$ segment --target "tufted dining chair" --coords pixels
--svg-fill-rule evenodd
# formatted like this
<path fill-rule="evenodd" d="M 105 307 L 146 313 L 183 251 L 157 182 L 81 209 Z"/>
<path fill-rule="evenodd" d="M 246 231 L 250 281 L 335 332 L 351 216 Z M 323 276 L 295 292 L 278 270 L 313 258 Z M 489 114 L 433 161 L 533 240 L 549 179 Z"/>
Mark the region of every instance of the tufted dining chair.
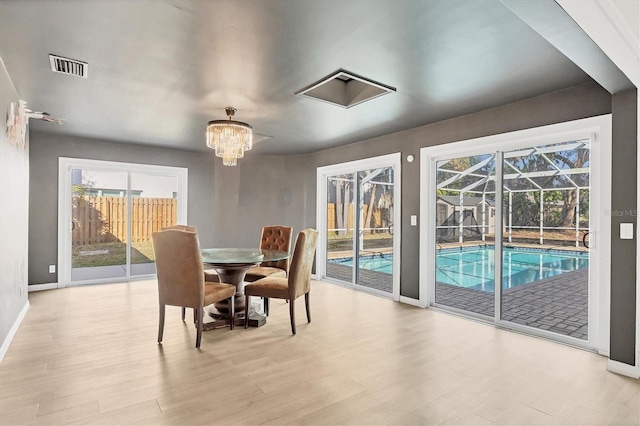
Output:
<path fill-rule="evenodd" d="M 197 331 L 196 338 L 196 348 L 200 347 L 203 324 L 204 307 L 222 300 L 229 299 L 230 313 L 230 329 L 234 326 L 233 298 L 235 294 L 235 286 L 222 283 L 209 283 L 205 284 L 202 259 L 197 234 L 193 231 L 177 229 L 168 229 L 163 231 L 153 232 L 152 239 L 157 272 L 159 307 L 159 320 L 158 343 L 162 343 L 165 317 L 165 305 L 193 308 Z"/>
<path fill-rule="evenodd" d="M 264 249 L 284 251 L 289 253 L 291 244 L 292 234 L 293 228 L 288 226 L 270 225 L 262 228 L 260 243 L 260 248 Z M 268 262 L 263 262 L 259 265 L 251 268 L 247 271 L 244 281 L 249 282 L 253 282 L 266 277 L 279 277 L 286 278 L 289 270 L 289 257 L 278 261 Z M 264 309 L 267 316 L 269 311 L 268 299 L 264 298 Z"/>
<path fill-rule="evenodd" d="M 299 296 L 305 295 L 305 305 L 308 322 L 311 322 L 309 303 L 311 272 L 317 241 L 318 231 L 309 228 L 300 232 L 297 236 L 289 273 L 287 278 L 270 276 L 258 280 L 245 286 L 244 290 L 245 296 L 245 329 L 248 325 L 248 311 L 250 303 L 250 296 L 260 296 L 265 298 L 265 303 L 270 298 L 284 299 L 289 301 L 290 318 L 292 334 L 296 335 L 295 316 L 295 301 Z"/>
<path fill-rule="evenodd" d="M 262 227 L 260 243 L 260 249 L 275 250 L 289 252 L 292 238 L 292 227 L 275 225 Z M 263 262 L 258 266 L 253 267 L 248 270 L 244 281 L 252 282 L 265 277 L 269 276 L 286 277 L 289 269 L 289 258 L 277 261 L 269 262 Z"/>

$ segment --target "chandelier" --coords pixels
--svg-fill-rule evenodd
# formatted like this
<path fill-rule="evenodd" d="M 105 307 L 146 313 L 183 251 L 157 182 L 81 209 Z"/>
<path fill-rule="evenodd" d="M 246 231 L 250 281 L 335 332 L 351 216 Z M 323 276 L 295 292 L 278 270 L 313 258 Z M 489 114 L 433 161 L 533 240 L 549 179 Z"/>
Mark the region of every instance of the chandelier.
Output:
<path fill-rule="evenodd" d="M 229 120 L 214 120 L 209 122 L 206 131 L 206 142 L 208 147 L 215 150 L 215 156 L 222 157 L 224 166 L 233 166 L 237 165 L 237 159 L 243 157 L 245 151 L 252 149 L 252 139 L 253 137 L 252 128 L 249 124 L 232 120 L 232 118 L 237 110 L 232 107 L 226 107 L 225 112 Z"/>

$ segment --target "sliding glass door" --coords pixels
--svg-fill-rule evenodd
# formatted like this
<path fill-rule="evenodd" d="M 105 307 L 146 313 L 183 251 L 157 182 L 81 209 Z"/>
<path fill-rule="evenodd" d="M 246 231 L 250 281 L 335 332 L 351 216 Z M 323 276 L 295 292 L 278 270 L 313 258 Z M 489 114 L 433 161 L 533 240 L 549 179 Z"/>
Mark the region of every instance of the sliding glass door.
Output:
<path fill-rule="evenodd" d="M 130 173 L 131 189 L 131 230 L 130 234 L 131 256 L 131 276 L 155 274 L 155 261 L 151 238 L 152 233 L 165 227 L 174 225 L 178 223 L 178 205 L 179 177 L 158 175 L 146 173 Z"/>
<path fill-rule="evenodd" d="M 327 210 L 326 214 L 325 239 L 326 243 L 325 262 L 326 277 L 347 282 L 352 282 L 354 274 L 354 237 L 353 216 L 354 210 L 354 178 L 353 173 L 326 176 L 327 196 L 325 204 Z"/>
<path fill-rule="evenodd" d="M 435 303 L 455 309 L 490 317 L 494 317 L 495 305 L 494 289 L 495 285 L 494 250 L 495 224 L 495 154 L 481 154 L 477 155 L 440 160 L 436 162 L 436 190 L 434 207 L 436 220 L 435 229 L 436 240 L 435 273 Z"/>
<path fill-rule="evenodd" d="M 393 293 L 393 258 L 394 254 L 393 241 L 394 218 L 393 213 L 394 181 L 394 167 L 381 167 L 373 169 L 361 170 L 356 173 L 357 188 L 358 192 L 357 225 L 356 258 L 357 270 L 355 281 L 357 285 L 391 294 Z"/>
<path fill-rule="evenodd" d="M 504 217 L 502 261 L 503 265 L 503 286 L 500 316 L 502 320 L 583 340 L 588 340 L 589 282 L 590 139 L 584 139 L 549 145 L 540 145 L 508 151 L 503 154 L 503 205 Z"/>
<path fill-rule="evenodd" d="M 60 158 L 59 224 L 59 285 L 105 282 L 136 277 L 153 276 L 155 268 L 151 234 L 161 228 L 186 222 L 186 169 L 75 159 Z"/>
<path fill-rule="evenodd" d="M 322 231 L 318 254 L 318 270 L 321 276 L 347 284 L 359 289 L 395 298 L 399 298 L 399 236 L 393 230 L 398 226 L 399 188 L 399 155 L 394 155 L 318 168 L 318 217 L 320 221 L 318 226 Z"/>
<path fill-rule="evenodd" d="M 72 206 L 71 233 L 72 237 L 71 282 L 105 279 L 122 278 L 127 276 L 127 260 L 128 210 L 127 185 L 128 177 L 126 172 L 95 171 L 90 169 L 75 168 L 71 169 L 71 202 Z"/>
<path fill-rule="evenodd" d="M 426 282 L 427 299 L 425 304 L 493 322 L 505 327 L 580 346 L 606 348 L 606 339 L 601 336 L 600 321 L 607 321 L 607 313 L 598 300 L 608 297 L 606 266 L 608 257 L 606 234 L 611 224 L 607 214 L 609 185 L 604 171 L 611 151 L 607 151 L 592 128 L 571 129 L 578 124 L 568 123 L 554 127 L 568 130 L 549 135 L 538 129 L 520 132 L 539 136 L 520 138 L 506 134 L 452 145 L 448 154 L 443 147 L 422 149 L 422 185 L 425 228 L 421 244 L 426 255 L 421 266 L 421 276 Z M 604 235 L 596 240 L 594 235 Z"/>

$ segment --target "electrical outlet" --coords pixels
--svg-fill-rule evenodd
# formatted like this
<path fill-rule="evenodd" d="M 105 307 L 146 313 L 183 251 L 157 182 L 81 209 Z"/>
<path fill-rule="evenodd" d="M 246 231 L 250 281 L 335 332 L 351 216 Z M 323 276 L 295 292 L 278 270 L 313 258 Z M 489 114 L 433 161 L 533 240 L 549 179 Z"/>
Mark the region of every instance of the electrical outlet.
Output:
<path fill-rule="evenodd" d="M 56 271 L 56 265 L 49 265 L 49 273 L 55 273 Z"/>

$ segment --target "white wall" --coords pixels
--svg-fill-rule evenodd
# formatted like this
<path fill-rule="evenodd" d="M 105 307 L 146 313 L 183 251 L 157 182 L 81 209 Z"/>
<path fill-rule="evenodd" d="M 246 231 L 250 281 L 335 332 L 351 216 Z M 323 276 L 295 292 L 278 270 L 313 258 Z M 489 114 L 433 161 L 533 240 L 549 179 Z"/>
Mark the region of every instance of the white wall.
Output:
<path fill-rule="evenodd" d="M 28 307 L 27 291 L 28 263 L 28 239 L 29 171 L 28 136 L 25 147 L 10 146 L 7 136 L 6 122 L 7 112 L 11 102 L 17 102 L 19 97 L 0 57 L 0 361 L 2 360 Z"/>

